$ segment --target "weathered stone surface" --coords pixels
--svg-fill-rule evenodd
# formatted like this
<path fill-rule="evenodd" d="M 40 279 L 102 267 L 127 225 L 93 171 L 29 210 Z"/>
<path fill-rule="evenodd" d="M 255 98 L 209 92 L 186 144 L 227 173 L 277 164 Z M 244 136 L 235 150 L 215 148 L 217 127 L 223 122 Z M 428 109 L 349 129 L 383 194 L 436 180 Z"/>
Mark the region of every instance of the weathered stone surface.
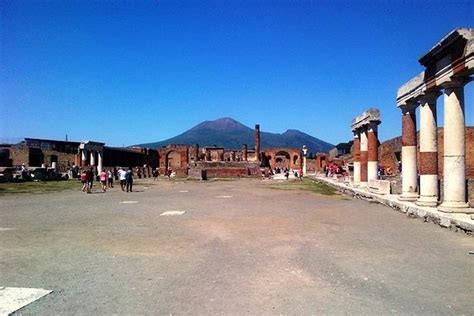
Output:
<path fill-rule="evenodd" d="M 371 108 L 364 112 L 360 115 L 353 119 L 352 124 L 351 126 L 353 131 L 357 130 L 357 129 L 362 127 L 365 125 L 372 123 L 380 123 L 381 120 L 380 113 L 379 109 L 373 108 Z"/>
<path fill-rule="evenodd" d="M 369 180 L 368 188 L 370 192 L 386 195 L 390 194 L 390 181 L 386 180 Z"/>

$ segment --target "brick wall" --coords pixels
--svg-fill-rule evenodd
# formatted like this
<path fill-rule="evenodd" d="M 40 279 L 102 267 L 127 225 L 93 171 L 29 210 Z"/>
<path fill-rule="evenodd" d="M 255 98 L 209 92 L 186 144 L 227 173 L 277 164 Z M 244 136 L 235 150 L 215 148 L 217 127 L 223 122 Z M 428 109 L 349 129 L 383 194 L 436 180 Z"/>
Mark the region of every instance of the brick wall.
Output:
<path fill-rule="evenodd" d="M 398 161 L 396 155 L 397 152 L 401 153 L 401 136 L 384 142 L 379 146 L 379 165 L 386 167 L 390 166 L 395 173 L 398 174 Z M 466 127 L 466 177 L 469 179 L 474 179 L 474 127 Z M 438 128 L 438 173 L 440 177 L 443 177 L 443 165 L 444 143 L 444 128 Z M 418 161 L 418 168 L 419 166 L 419 133 L 417 133 L 418 145 L 418 153 L 417 157 Z"/>

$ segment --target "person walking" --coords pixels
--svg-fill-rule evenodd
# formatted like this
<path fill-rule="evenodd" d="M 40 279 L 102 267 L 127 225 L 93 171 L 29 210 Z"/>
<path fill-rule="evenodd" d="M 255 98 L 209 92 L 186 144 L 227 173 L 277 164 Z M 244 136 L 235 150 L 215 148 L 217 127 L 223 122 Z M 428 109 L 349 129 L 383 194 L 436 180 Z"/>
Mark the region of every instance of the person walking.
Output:
<path fill-rule="evenodd" d="M 84 169 L 81 174 L 80 176 L 80 180 L 83 186 L 82 187 L 82 191 L 85 192 L 86 192 L 88 185 L 88 175 L 86 170 Z"/>
<path fill-rule="evenodd" d="M 125 191 L 126 179 L 126 172 L 121 166 L 118 171 L 118 175 L 120 182 L 122 192 L 123 191 Z"/>
<path fill-rule="evenodd" d="M 99 175 L 99 179 L 101 183 L 103 192 L 106 192 L 107 186 L 108 175 L 107 170 L 105 170 L 105 169 L 101 171 Z"/>
<path fill-rule="evenodd" d="M 126 192 L 132 192 L 133 182 L 133 173 L 132 168 L 129 168 L 126 172 Z"/>
<path fill-rule="evenodd" d="M 113 172 L 110 168 L 107 172 L 108 178 L 108 186 L 109 188 L 113 188 Z"/>
<path fill-rule="evenodd" d="M 93 184 L 94 178 L 94 172 L 92 168 L 90 168 L 87 173 L 87 193 L 92 193 Z"/>

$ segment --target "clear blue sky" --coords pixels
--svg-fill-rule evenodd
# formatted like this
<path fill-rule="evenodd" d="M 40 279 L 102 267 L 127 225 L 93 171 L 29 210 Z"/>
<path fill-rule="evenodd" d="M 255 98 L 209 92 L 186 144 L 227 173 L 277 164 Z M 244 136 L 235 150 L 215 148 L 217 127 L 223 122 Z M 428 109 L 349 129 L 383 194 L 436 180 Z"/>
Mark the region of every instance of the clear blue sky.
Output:
<path fill-rule="evenodd" d="M 205 120 L 231 117 L 250 127 L 259 122 L 263 131 L 281 133 L 288 129 L 298 129 L 328 142 L 336 143 L 352 139 L 350 124 L 353 117 L 370 107 L 380 107 L 383 119 L 379 134 L 382 141 L 401 134 L 400 112 L 396 107 L 395 98 L 398 87 L 423 70 L 416 60 L 455 27 L 474 27 L 474 0 L 415 1 L 123 1 L 0 1 L 0 139 L 27 137 L 63 139 L 67 133 L 70 140 L 95 140 L 118 146 L 163 140 L 176 135 Z M 466 120 L 471 126 L 474 122 L 474 82 L 466 86 Z M 444 119 L 440 110 L 440 126 Z"/>

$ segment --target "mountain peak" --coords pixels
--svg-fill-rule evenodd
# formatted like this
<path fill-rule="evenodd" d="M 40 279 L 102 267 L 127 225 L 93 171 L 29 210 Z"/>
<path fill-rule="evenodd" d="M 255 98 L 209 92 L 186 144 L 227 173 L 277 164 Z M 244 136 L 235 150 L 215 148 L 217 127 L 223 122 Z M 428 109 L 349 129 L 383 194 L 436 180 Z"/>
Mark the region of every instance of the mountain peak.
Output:
<path fill-rule="evenodd" d="M 228 117 L 223 117 L 225 118 L 221 118 L 211 121 L 205 121 L 199 124 L 190 130 L 200 129 L 204 128 L 218 131 L 227 130 L 249 130 L 250 128 L 233 119 Z"/>

